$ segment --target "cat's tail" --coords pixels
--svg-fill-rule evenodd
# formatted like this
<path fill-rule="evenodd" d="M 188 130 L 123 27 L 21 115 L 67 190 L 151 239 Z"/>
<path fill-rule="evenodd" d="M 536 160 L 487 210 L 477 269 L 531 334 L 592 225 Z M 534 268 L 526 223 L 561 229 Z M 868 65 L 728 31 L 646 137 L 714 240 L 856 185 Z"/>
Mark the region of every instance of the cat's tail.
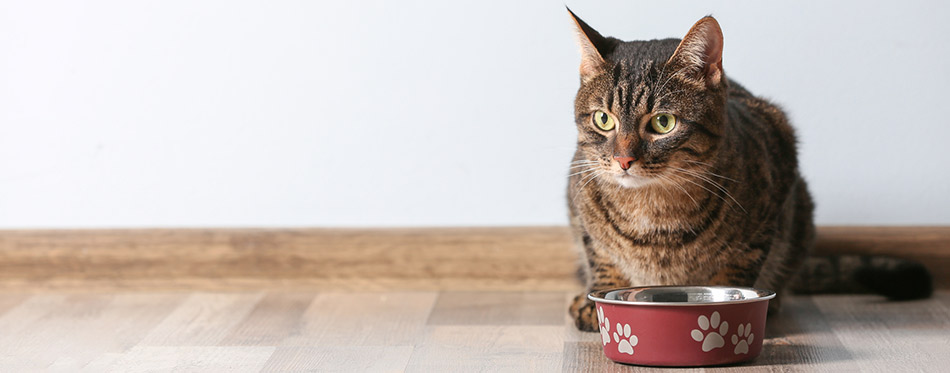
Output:
<path fill-rule="evenodd" d="M 830 256 L 815 256 L 807 258 L 797 276 L 790 285 L 790 291 L 801 294 L 836 293 L 873 293 L 883 295 L 892 300 L 909 300 L 929 297 L 933 291 L 933 285 L 930 273 L 922 264 L 916 261 L 883 256 L 851 255 L 834 255 Z"/>

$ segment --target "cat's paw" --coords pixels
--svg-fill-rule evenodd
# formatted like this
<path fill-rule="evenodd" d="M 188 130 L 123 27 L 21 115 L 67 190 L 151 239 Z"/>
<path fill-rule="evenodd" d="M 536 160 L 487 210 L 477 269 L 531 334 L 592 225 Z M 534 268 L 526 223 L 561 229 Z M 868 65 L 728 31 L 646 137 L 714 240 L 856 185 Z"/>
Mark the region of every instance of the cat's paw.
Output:
<path fill-rule="evenodd" d="M 691 337 L 698 342 L 702 342 L 702 351 L 708 352 L 716 348 L 720 348 L 725 345 L 725 341 L 723 337 L 728 331 L 728 323 L 724 321 L 720 322 L 720 314 L 715 310 L 708 319 L 705 315 L 700 315 L 697 321 L 699 328 L 691 330 Z"/>
<path fill-rule="evenodd" d="M 593 332 L 599 331 L 599 325 L 597 312 L 595 310 L 595 304 L 586 297 L 586 293 L 584 293 L 575 297 L 569 310 L 570 314 L 574 321 L 577 328 L 582 331 Z"/>
<path fill-rule="evenodd" d="M 740 324 L 738 327 L 737 334 L 732 335 L 731 339 L 734 346 L 735 344 L 734 353 L 737 354 L 747 354 L 749 351 L 749 346 L 753 343 L 754 335 L 751 331 L 751 323 L 744 324 L 746 325 Z"/>
<path fill-rule="evenodd" d="M 614 341 L 618 343 L 618 352 L 633 355 L 635 350 L 632 348 L 638 344 L 638 338 L 636 335 L 632 335 L 630 324 L 624 324 L 616 323 L 616 330 L 613 334 Z"/>

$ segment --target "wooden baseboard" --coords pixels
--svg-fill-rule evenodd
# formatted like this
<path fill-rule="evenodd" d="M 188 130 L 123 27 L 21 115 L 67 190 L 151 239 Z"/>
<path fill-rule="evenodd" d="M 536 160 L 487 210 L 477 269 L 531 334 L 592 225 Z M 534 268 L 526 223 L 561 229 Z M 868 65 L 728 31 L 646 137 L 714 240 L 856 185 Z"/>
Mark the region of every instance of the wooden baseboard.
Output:
<path fill-rule="evenodd" d="M 420 289 L 520 290 L 527 289 L 559 290 L 580 288 L 574 277 L 576 260 L 568 230 L 564 227 L 513 227 L 506 228 L 332 229 L 160 229 L 138 230 L 50 230 L 0 231 L 0 285 L 9 289 L 137 289 L 142 288 L 223 290 L 274 287 L 341 290 L 364 289 Z M 930 268 L 939 287 L 950 288 L 950 227 L 820 227 L 816 254 L 847 254 L 860 253 L 889 255 L 919 260 Z"/>

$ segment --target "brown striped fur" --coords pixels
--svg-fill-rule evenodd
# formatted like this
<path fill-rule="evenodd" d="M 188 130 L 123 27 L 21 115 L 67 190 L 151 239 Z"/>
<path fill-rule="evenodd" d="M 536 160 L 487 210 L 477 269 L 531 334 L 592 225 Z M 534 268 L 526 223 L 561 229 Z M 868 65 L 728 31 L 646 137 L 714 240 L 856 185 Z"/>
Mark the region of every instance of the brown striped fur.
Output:
<path fill-rule="evenodd" d="M 798 169 L 795 132 L 779 107 L 754 95 L 726 77 L 722 68 L 722 34 L 716 20 L 709 16 L 698 21 L 682 40 L 674 39 L 626 42 L 602 36 L 575 16 L 582 51 L 581 84 L 574 103 L 578 140 L 569 178 L 568 198 L 571 225 L 582 259 L 582 271 L 588 291 L 614 287 L 683 284 L 751 286 L 782 291 L 805 261 L 814 239 L 813 202 Z M 579 330 L 597 331 L 596 312 L 583 293 L 577 297 L 569 309 Z M 650 129 L 649 119 L 659 113 L 673 113 L 679 122 L 672 132 L 662 135 Z M 616 128 L 606 132 L 593 125 L 592 114 L 600 109 L 615 118 Z M 626 172 L 613 157 L 637 158 Z M 771 308 L 778 309 L 779 301 L 774 301 Z"/>

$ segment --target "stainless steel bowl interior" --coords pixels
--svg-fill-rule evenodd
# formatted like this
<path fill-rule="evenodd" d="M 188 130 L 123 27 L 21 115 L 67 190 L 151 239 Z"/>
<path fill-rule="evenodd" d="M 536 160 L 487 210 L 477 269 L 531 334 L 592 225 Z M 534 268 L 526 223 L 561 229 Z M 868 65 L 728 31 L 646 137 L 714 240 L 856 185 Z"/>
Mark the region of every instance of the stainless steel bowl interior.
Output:
<path fill-rule="evenodd" d="M 656 286 L 654 287 L 638 287 L 596 291 L 589 294 L 588 298 L 595 301 L 607 303 L 637 305 L 678 305 L 682 306 L 727 303 L 742 303 L 760 301 L 775 298 L 774 291 L 752 288 L 716 286 Z"/>

